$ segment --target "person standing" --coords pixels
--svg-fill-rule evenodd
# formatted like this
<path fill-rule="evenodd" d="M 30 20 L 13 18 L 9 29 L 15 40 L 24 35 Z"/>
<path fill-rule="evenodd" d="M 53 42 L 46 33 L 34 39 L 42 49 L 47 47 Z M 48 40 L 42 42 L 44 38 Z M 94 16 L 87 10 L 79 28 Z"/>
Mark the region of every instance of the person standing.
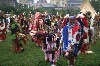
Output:
<path fill-rule="evenodd" d="M 2 12 L 0 10 L 0 41 L 4 41 L 6 38 L 6 18 L 4 17 Z"/>

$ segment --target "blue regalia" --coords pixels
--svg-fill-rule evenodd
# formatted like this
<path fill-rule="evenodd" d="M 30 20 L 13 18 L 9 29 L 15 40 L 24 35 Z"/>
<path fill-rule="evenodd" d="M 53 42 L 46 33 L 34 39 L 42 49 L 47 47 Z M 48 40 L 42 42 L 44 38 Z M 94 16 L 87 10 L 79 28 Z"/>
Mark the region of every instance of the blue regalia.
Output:
<path fill-rule="evenodd" d="M 73 24 L 68 23 L 66 24 L 68 25 L 64 26 L 63 31 L 63 51 L 71 50 L 70 49 L 70 44 L 72 44 L 72 39 L 73 41 L 72 36 L 72 30 Z"/>
<path fill-rule="evenodd" d="M 68 28 L 69 26 L 67 24 L 65 27 L 64 25 L 63 32 L 63 50 L 67 50 L 68 46 Z"/>

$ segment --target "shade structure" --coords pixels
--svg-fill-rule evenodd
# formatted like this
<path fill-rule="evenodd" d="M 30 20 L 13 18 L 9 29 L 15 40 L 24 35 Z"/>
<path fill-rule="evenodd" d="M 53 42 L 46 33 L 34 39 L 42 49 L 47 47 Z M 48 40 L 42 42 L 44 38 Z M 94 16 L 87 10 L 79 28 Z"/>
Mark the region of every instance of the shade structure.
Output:
<path fill-rule="evenodd" d="M 90 11 L 93 18 L 97 15 L 97 14 L 93 7 L 91 5 L 89 0 L 83 0 L 83 2 L 80 7 L 80 10 L 82 11 L 79 11 L 84 13 L 84 14 L 89 11 L 89 13 Z"/>

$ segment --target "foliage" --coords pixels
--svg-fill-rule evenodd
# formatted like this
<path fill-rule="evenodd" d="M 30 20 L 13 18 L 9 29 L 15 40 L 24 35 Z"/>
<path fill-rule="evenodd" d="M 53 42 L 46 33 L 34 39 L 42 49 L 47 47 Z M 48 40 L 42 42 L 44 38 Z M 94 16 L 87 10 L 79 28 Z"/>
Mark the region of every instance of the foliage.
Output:
<path fill-rule="evenodd" d="M 100 0 L 91 0 L 91 4 L 97 12 L 100 12 Z"/>
<path fill-rule="evenodd" d="M 52 8 L 46 8 L 42 7 L 35 9 L 33 8 L 35 7 L 29 7 L 28 9 L 28 5 L 16 4 L 16 6 L 12 6 L 4 4 L 5 5 L 0 5 L 0 10 L 4 11 L 4 13 L 11 13 L 13 11 L 14 14 L 18 15 L 24 12 L 26 13 L 26 16 L 28 16 L 28 15 L 31 11 L 34 15 L 36 12 L 41 12 L 42 13 L 46 11 L 50 14 L 56 15 L 58 11 L 60 15 L 65 15 L 66 14 L 66 10 L 63 9 L 59 10 Z"/>
<path fill-rule="evenodd" d="M 1 10 L 5 13 L 9 13 L 13 10 L 15 13 L 16 11 L 16 10 L 13 6 L 4 4 L 0 5 L 0 10 Z"/>

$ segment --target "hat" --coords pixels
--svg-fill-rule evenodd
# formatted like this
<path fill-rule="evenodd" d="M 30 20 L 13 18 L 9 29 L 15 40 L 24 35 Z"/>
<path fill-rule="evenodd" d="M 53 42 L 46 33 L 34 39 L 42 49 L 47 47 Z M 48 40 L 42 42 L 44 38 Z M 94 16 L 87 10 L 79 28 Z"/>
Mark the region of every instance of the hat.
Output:
<path fill-rule="evenodd" d="M 71 16 L 68 18 L 73 19 L 75 18 L 75 16 Z"/>
<path fill-rule="evenodd" d="M 65 14 L 67 15 L 63 18 L 68 18 L 69 16 L 69 14 Z"/>
<path fill-rule="evenodd" d="M 77 18 L 79 17 L 84 18 L 84 17 L 83 13 L 79 14 L 78 13 Z"/>

